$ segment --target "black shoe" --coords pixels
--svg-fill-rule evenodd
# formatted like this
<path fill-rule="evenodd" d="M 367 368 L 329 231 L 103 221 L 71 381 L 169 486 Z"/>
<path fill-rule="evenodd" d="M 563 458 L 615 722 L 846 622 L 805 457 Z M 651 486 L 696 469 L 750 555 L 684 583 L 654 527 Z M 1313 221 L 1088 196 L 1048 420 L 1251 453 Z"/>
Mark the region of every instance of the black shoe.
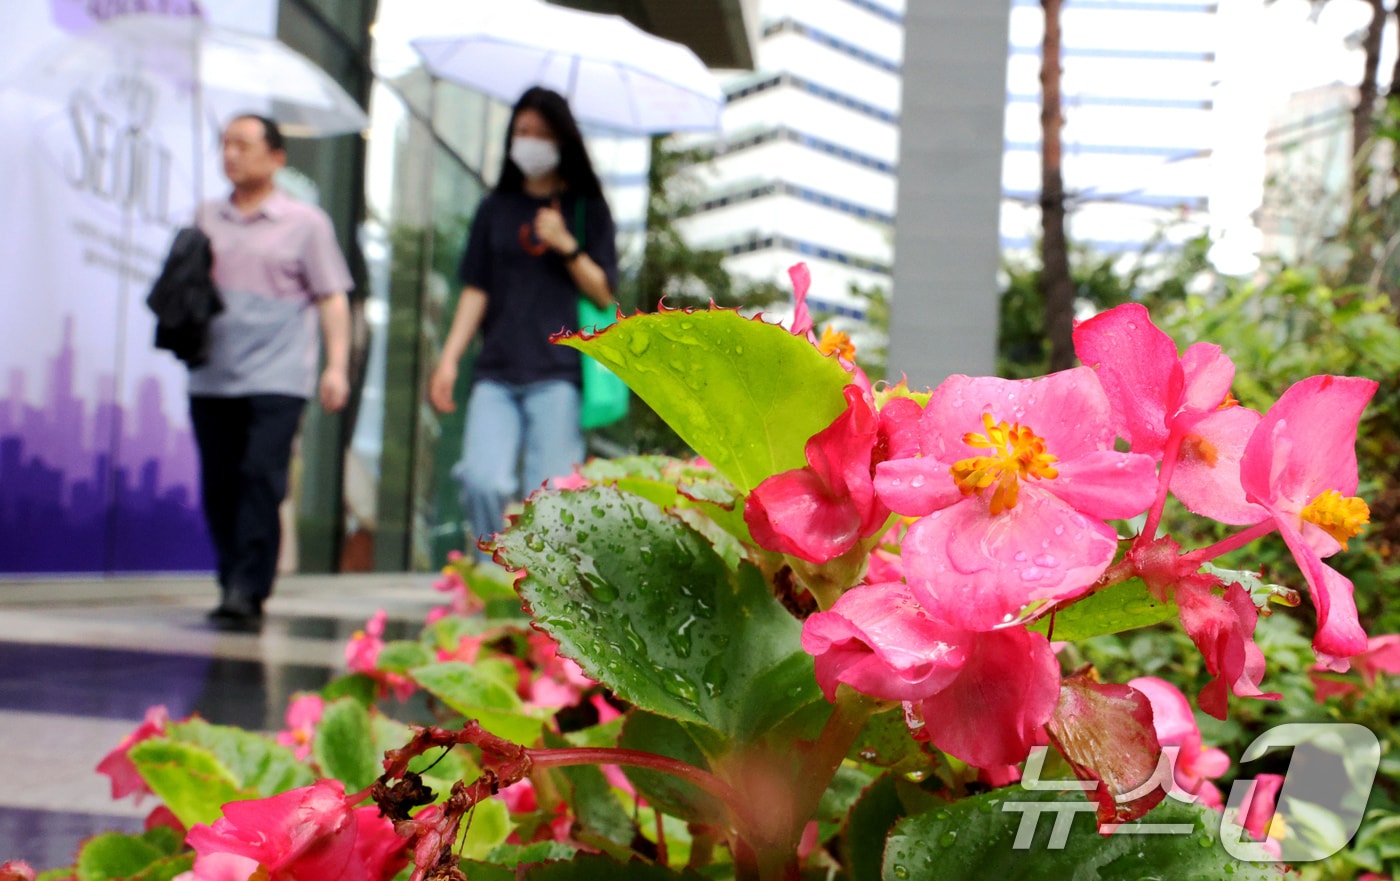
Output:
<path fill-rule="evenodd" d="M 238 592 L 234 591 L 227 594 L 219 606 L 209 613 L 208 617 L 218 625 L 230 629 L 251 629 L 260 624 L 262 617 L 261 601 Z"/>

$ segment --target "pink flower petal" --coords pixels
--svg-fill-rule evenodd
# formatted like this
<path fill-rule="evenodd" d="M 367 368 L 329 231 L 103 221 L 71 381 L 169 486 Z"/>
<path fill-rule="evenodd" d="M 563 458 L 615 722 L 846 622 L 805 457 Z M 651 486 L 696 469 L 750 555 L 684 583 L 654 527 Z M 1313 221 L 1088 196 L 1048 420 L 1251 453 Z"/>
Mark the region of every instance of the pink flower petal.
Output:
<path fill-rule="evenodd" d="M 1378 386 L 1375 381 L 1352 377 L 1315 376 L 1293 384 L 1265 414 L 1246 447 L 1241 466 L 1241 480 L 1251 501 L 1274 504 L 1278 509 L 1295 514 L 1328 488 L 1348 497 L 1355 494 L 1358 485 L 1357 462 L 1355 453 L 1356 431 L 1361 414 Z"/>
<path fill-rule="evenodd" d="M 1058 477 L 1045 486 L 1046 490 L 1082 513 L 1104 519 L 1128 519 L 1146 511 L 1156 495 L 1157 481 L 1156 461 L 1149 456 L 1104 450 L 1087 453 L 1075 459 L 1057 463 Z"/>
<path fill-rule="evenodd" d="M 925 733 L 936 747 L 976 767 L 992 768 L 1021 762 L 1042 735 L 1040 731 L 1055 709 L 1059 699 L 1060 679 L 1058 664 L 1045 636 L 1016 627 L 976 635 L 969 645 L 967 658 L 959 676 L 945 689 L 921 701 L 920 706 L 926 724 Z"/>
<path fill-rule="evenodd" d="M 1235 366 L 1218 345 L 1207 343 L 1197 343 L 1190 346 L 1181 357 L 1181 366 L 1184 376 L 1184 387 L 1181 391 L 1177 412 L 1208 412 L 1220 406 L 1229 393 L 1236 371 Z"/>
<path fill-rule="evenodd" d="M 949 465 L 926 458 L 900 458 L 879 463 L 876 468 L 874 484 L 880 500 L 893 511 L 906 516 L 923 516 L 956 503 L 965 498 L 949 473 Z"/>
<path fill-rule="evenodd" d="M 860 585 L 844 593 L 830 610 L 812 615 L 803 624 L 802 647 L 816 659 L 816 677 L 829 701 L 834 700 L 837 684 L 844 682 L 860 692 L 885 700 L 902 701 L 920 700 L 944 687 L 956 677 L 967 653 L 962 644 L 968 634 L 931 619 L 914 601 L 905 585 L 899 584 Z"/>
<path fill-rule="evenodd" d="M 1229 524 L 1241 525 L 1257 523 L 1267 518 L 1269 512 L 1247 500 L 1240 479 L 1240 462 L 1246 445 L 1261 417 L 1255 410 L 1237 406 L 1214 411 L 1193 424 L 1183 441 L 1170 485 L 1171 492 L 1192 512 Z"/>
<path fill-rule="evenodd" d="M 1130 303 L 1113 308 L 1080 323 L 1074 330 L 1074 345 L 1079 358 L 1084 364 L 1097 369 L 1097 376 L 1112 404 L 1116 422 L 1134 452 L 1160 455 L 1169 434 L 1166 393 L 1179 366 L 1175 342 L 1151 322 L 1147 309 L 1140 304 Z"/>
<path fill-rule="evenodd" d="M 1289 548 L 1305 577 L 1317 614 L 1317 627 L 1313 641 L 1314 650 L 1321 662 L 1330 669 L 1346 671 L 1348 658 L 1367 649 L 1368 639 L 1359 622 L 1350 580 L 1325 564 L 1306 542 L 1287 517 L 1278 517 L 1279 533 Z"/>
<path fill-rule="evenodd" d="M 977 454 L 962 441 L 965 434 L 984 432 L 982 413 L 990 413 L 994 420 L 1025 425 L 1045 441 L 1047 451 L 1065 461 L 1096 450 L 1112 449 L 1114 435 L 1111 406 L 1092 369 L 1075 368 L 1028 381 L 957 375 L 948 378 L 933 391 L 920 423 L 922 455 L 949 464 Z"/>
<path fill-rule="evenodd" d="M 989 630 L 1017 617 L 1024 606 L 1037 601 L 1068 601 L 1084 593 L 1112 561 L 1117 549 L 1117 534 L 1102 522 L 1089 519 L 1047 493 L 1030 487 L 1022 489 L 1019 505 L 993 518 L 984 503 L 973 498 L 916 521 L 909 529 L 903 547 L 904 567 L 914 596 L 933 617 L 970 630 Z"/>
<path fill-rule="evenodd" d="M 849 550 L 859 535 L 861 519 L 858 511 L 843 498 L 832 495 L 827 485 L 811 469 L 797 469 L 767 478 L 750 494 L 744 509 L 744 518 L 755 541 L 763 547 L 819 563 L 826 562 Z"/>
<path fill-rule="evenodd" d="M 800 262 L 789 267 L 788 272 L 794 291 L 794 317 L 791 331 L 794 336 L 806 336 L 812 329 L 813 323 L 806 300 L 811 284 L 810 270 L 805 263 Z"/>

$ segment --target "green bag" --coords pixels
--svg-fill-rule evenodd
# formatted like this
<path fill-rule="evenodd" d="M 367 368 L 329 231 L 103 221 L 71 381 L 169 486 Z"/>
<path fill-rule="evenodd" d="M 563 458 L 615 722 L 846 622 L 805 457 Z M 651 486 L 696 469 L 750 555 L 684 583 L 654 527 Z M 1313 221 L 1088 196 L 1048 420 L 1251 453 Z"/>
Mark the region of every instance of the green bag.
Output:
<path fill-rule="evenodd" d="M 627 415 L 630 402 L 630 388 L 604 365 L 588 355 L 581 355 L 582 386 L 580 421 L 582 430 L 596 429 L 619 421 Z M 600 309 L 581 293 L 578 302 L 578 323 L 580 330 L 595 333 L 615 323 L 617 319 L 617 309 Z M 581 248 L 584 244 L 584 199 L 576 200 L 575 213 L 575 236 Z"/>

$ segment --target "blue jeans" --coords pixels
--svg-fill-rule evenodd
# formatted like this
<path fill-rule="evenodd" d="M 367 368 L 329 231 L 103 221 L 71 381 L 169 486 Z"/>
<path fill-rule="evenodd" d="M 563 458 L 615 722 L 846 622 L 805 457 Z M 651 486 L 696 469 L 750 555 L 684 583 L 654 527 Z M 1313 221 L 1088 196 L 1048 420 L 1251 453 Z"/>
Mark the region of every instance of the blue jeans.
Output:
<path fill-rule="evenodd" d="M 462 456 L 452 472 L 462 485 L 462 501 L 470 535 L 479 541 L 503 528 L 506 506 L 538 488 L 549 478 L 566 476 L 584 458 L 584 442 L 580 426 L 580 390 L 575 384 L 562 380 L 549 380 L 519 385 L 489 380 L 475 381 L 468 399 Z"/>

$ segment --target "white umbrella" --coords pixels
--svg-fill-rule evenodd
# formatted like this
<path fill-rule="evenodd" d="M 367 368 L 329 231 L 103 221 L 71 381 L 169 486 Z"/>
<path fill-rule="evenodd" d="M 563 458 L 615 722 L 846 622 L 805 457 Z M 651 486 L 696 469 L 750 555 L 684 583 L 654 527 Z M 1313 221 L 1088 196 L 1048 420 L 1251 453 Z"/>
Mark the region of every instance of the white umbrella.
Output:
<path fill-rule="evenodd" d="M 276 118 L 288 136 L 323 136 L 359 131 L 368 125 L 364 111 L 323 69 L 276 39 L 208 25 L 197 17 L 137 13 L 114 17 L 42 54 L 32 69 L 34 91 L 61 93 L 83 78 L 130 72 L 165 80 L 194 98 L 196 113 L 220 123 L 239 111 L 257 112 Z"/>
<path fill-rule="evenodd" d="M 690 48 L 643 32 L 620 16 L 583 12 L 532 0 L 501 5 L 475 26 L 446 34 L 425 35 L 410 41 L 431 74 L 483 92 L 511 104 L 529 87 L 539 85 L 558 91 L 568 99 L 573 114 L 580 122 L 634 134 L 716 130 L 724 99 L 718 82 Z"/>

